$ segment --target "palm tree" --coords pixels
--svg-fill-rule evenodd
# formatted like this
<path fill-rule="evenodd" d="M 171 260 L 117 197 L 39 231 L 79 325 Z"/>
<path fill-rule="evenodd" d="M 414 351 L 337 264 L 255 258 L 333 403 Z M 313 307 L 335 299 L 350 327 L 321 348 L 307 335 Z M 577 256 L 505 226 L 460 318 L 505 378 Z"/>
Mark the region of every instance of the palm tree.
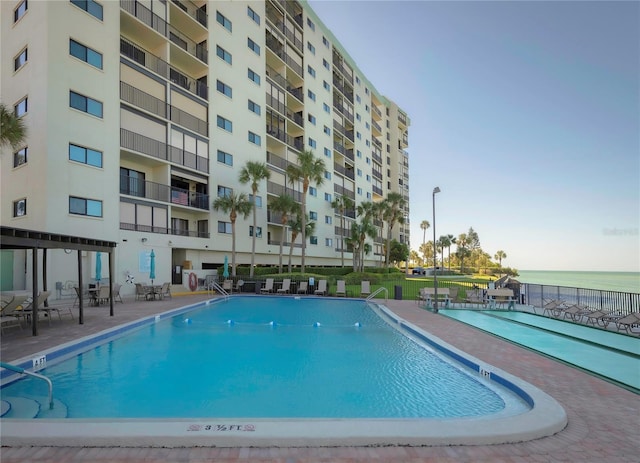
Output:
<path fill-rule="evenodd" d="M 502 265 L 501 263 L 503 258 L 504 260 L 507 256 L 506 253 L 502 250 L 498 250 L 496 253 L 494 258 L 498 260 L 500 269 L 502 269 Z M 500 274 L 502 275 L 502 271 Z"/>
<path fill-rule="evenodd" d="M 423 241 L 422 243 L 423 247 L 426 242 L 426 232 L 429 227 L 430 229 L 430 224 L 427 220 L 423 220 L 420 224 L 420 227 L 423 231 Z"/>
<path fill-rule="evenodd" d="M 470 256 L 472 252 L 468 248 L 469 243 L 467 235 L 463 233 L 458 236 L 457 241 L 457 249 L 455 253 L 459 260 L 460 264 L 460 270 L 463 274 L 464 266 L 464 259 Z"/>
<path fill-rule="evenodd" d="M 406 202 L 405 198 L 399 193 L 391 191 L 381 205 L 383 218 L 387 223 L 387 229 L 386 252 L 385 259 L 387 268 L 389 268 L 390 262 L 390 254 L 392 234 L 392 230 L 396 223 L 403 224 L 405 221 L 403 213 Z"/>
<path fill-rule="evenodd" d="M 371 251 L 371 246 L 366 241 L 367 238 L 375 239 L 378 234 L 378 229 L 373 223 L 373 219 L 377 213 L 377 207 L 375 203 L 366 201 L 361 203 L 357 208 L 357 213 L 360 218 L 360 223 L 356 223 L 352 224 L 351 233 L 348 242 L 353 248 L 354 271 L 364 271 L 364 263 L 365 255 Z"/>
<path fill-rule="evenodd" d="M 442 259 L 442 266 L 444 270 L 444 249 L 446 248 L 450 248 L 451 244 L 450 237 L 450 235 L 442 235 L 439 239 L 439 244 L 441 247 L 441 252 L 442 256 L 441 261 Z"/>
<path fill-rule="evenodd" d="M 297 180 L 302 182 L 302 206 L 300 215 L 302 222 L 301 227 L 302 241 L 301 264 L 301 273 L 305 272 L 306 234 L 306 223 L 307 219 L 306 204 L 306 196 L 311 182 L 318 186 L 322 185 L 326 168 L 323 160 L 315 157 L 312 151 L 308 150 L 297 153 L 297 164 L 289 164 L 286 170 L 290 183 L 294 184 Z"/>
<path fill-rule="evenodd" d="M 457 240 L 452 234 L 448 234 L 447 236 L 448 242 L 448 262 L 449 272 L 451 269 L 451 245 L 456 244 Z"/>
<path fill-rule="evenodd" d="M 15 149 L 20 147 L 24 143 L 27 134 L 26 127 L 22 118 L 16 117 L 15 113 L 2 103 L 0 103 L 0 147 L 7 145 Z"/>
<path fill-rule="evenodd" d="M 238 194 L 236 193 L 232 193 L 227 195 L 219 197 L 213 202 L 213 209 L 217 211 L 221 210 L 225 213 L 229 213 L 229 217 L 232 229 L 232 276 L 236 277 L 236 252 L 235 239 L 236 235 L 235 226 L 238 214 L 241 214 L 245 220 L 250 213 L 253 205 L 248 199 L 245 193 Z M 256 230 L 254 227 L 254 236 Z"/>
<path fill-rule="evenodd" d="M 332 208 L 337 209 L 340 215 L 340 223 L 341 231 L 340 235 L 341 245 L 341 264 L 344 268 L 344 216 L 345 212 L 353 209 L 355 204 L 349 197 L 345 196 L 339 196 L 334 199 L 331 204 Z"/>
<path fill-rule="evenodd" d="M 250 273 L 250 277 L 253 277 L 254 273 L 255 251 L 257 230 L 256 207 L 257 206 L 256 201 L 259 184 L 262 180 L 268 180 L 270 177 L 270 172 L 266 164 L 253 161 L 248 161 L 244 167 L 240 170 L 239 177 L 239 181 L 243 184 L 251 183 L 252 197 L 253 221 L 252 247 Z"/>
<path fill-rule="evenodd" d="M 279 255 L 279 273 L 282 273 L 282 259 L 284 242 L 286 237 L 286 227 L 288 223 L 290 215 L 299 212 L 300 206 L 291 196 L 284 194 L 286 195 L 279 196 L 272 200 L 269 206 L 270 210 L 281 214 L 280 218 L 282 227 L 280 244 Z"/>
<path fill-rule="evenodd" d="M 298 235 L 302 233 L 303 236 L 310 235 L 314 232 L 316 223 L 313 221 L 308 221 L 308 217 L 304 221 L 305 225 L 305 232 L 303 235 L 302 232 L 303 222 L 300 212 L 290 219 L 289 223 L 291 230 L 291 240 L 289 253 L 288 268 L 288 272 L 291 273 L 292 269 L 292 253 L 295 241 Z M 300 273 L 305 273 L 302 269 Z"/>

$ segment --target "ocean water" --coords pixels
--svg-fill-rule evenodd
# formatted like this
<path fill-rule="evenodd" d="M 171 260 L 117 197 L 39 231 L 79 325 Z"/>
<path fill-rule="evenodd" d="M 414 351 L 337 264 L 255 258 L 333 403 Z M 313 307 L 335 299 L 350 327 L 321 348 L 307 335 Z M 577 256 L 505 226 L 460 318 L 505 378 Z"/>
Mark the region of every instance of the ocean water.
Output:
<path fill-rule="evenodd" d="M 518 270 L 519 275 L 516 279 L 524 283 L 529 283 L 547 285 L 585 288 L 627 292 L 640 293 L 640 272 L 609 272 L 587 271 L 557 271 L 535 270 Z"/>

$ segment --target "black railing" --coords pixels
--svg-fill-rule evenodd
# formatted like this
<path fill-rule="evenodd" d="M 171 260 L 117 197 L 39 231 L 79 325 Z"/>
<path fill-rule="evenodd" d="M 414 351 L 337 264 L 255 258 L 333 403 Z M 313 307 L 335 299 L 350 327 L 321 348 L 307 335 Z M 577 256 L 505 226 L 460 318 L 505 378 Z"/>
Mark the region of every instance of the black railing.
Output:
<path fill-rule="evenodd" d="M 121 222 L 120 225 L 120 229 L 123 230 L 151 233 L 160 234 L 166 234 L 180 236 L 185 236 L 199 238 L 210 238 L 210 233 L 206 232 L 191 231 L 182 229 L 176 229 L 164 227 L 158 227 L 149 225 Z"/>

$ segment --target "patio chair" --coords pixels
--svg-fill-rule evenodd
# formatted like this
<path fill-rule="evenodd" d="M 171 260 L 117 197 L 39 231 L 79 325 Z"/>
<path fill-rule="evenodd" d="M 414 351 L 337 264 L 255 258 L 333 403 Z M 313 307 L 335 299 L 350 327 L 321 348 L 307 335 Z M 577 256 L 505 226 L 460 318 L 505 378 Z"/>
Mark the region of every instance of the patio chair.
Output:
<path fill-rule="evenodd" d="M 370 281 L 361 281 L 361 285 L 360 296 L 363 297 L 369 296 L 371 293 L 370 285 Z"/>
<path fill-rule="evenodd" d="M 273 292 L 274 288 L 274 279 L 272 278 L 267 278 L 265 284 L 265 286 L 260 289 L 261 294 L 262 293 L 269 293 Z"/>
<path fill-rule="evenodd" d="M 344 280 L 338 280 L 337 283 L 336 296 L 341 296 L 346 297 L 346 284 Z"/>
<path fill-rule="evenodd" d="M 284 279 L 281 288 L 277 289 L 277 293 L 279 293 L 286 294 L 290 292 L 291 279 Z"/>
<path fill-rule="evenodd" d="M 319 280 L 317 289 L 314 292 L 315 295 L 323 295 L 323 296 L 327 294 L 327 280 Z"/>
<path fill-rule="evenodd" d="M 640 312 L 634 312 L 621 318 L 617 318 L 612 320 L 615 325 L 618 331 L 624 329 L 627 334 L 636 334 L 631 330 L 635 327 L 640 327 Z"/>
<path fill-rule="evenodd" d="M 135 283 L 136 290 L 135 295 L 136 300 L 144 299 L 145 300 L 149 300 L 149 296 L 153 297 L 153 290 L 150 288 L 146 286 L 141 283 Z"/>
<path fill-rule="evenodd" d="M 303 281 L 298 285 L 297 292 L 299 294 L 306 294 L 308 290 L 308 283 L 307 281 Z"/>
<path fill-rule="evenodd" d="M 116 283 L 113 287 L 113 296 L 114 302 L 118 302 L 123 303 L 123 302 L 122 298 L 120 294 L 121 284 Z"/>
<path fill-rule="evenodd" d="M 160 289 L 158 294 L 160 298 L 160 299 L 164 299 L 166 297 L 170 299 L 172 298 L 171 289 L 171 284 L 168 282 L 164 282 L 166 283 L 163 283 Z"/>
<path fill-rule="evenodd" d="M 233 289 L 233 281 L 231 280 L 224 280 L 223 282 L 222 289 L 227 292 L 230 293 L 232 293 Z"/>
<path fill-rule="evenodd" d="M 587 307 L 579 304 L 575 304 L 562 310 L 562 314 L 564 319 L 568 318 L 575 322 L 579 322 L 582 319 L 583 315 L 587 315 L 592 311 Z"/>
<path fill-rule="evenodd" d="M 20 321 L 23 304 L 29 299 L 29 295 L 17 295 L 10 299 L 0 312 L 0 332 L 6 328 L 13 326 L 18 326 L 22 330 L 21 319 Z"/>
<path fill-rule="evenodd" d="M 99 290 L 96 296 L 96 305 L 99 305 L 103 303 L 108 303 L 110 299 L 110 285 L 102 285 L 104 286 L 100 286 Z"/>
<path fill-rule="evenodd" d="M 594 326 L 599 325 L 605 328 L 609 325 L 610 321 L 614 318 L 622 318 L 622 316 L 617 316 L 611 312 L 607 312 L 599 310 L 595 310 L 597 311 L 592 311 L 586 314 L 586 325 L 593 324 Z"/>
<path fill-rule="evenodd" d="M 235 290 L 238 292 L 242 292 L 244 284 L 245 284 L 244 280 L 238 280 L 235 286 Z"/>
<path fill-rule="evenodd" d="M 549 316 L 558 317 L 561 315 L 562 310 L 568 307 L 565 301 L 555 300 L 550 300 L 543 305 L 543 311 L 542 315 L 548 314 Z"/>

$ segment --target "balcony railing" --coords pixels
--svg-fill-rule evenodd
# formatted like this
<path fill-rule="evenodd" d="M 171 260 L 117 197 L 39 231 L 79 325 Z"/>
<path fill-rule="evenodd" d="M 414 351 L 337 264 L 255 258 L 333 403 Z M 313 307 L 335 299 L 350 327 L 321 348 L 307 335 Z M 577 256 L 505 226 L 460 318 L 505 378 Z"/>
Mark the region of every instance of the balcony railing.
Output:
<path fill-rule="evenodd" d="M 285 170 L 286 170 L 287 166 L 292 163 L 281 157 L 271 152 L 267 151 L 267 163 L 272 165 L 280 169 Z"/>
<path fill-rule="evenodd" d="M 275 183 L 276 182 L 267 181 L 267 192 L 278 196 L 282 196 L 286 195 L 290 196 L 297 202 L 301 202 L 302 198 L 301 192 L 296 191 L 289 187 Z"/>
<path fill-rule="evenodd" d="M 334 163 L 334 169 L 335 171 L 352 180 L 354 181 L 355 177 L 354 171 L 352 167 L 348 168 L 348 169 L 341 165 Z"/>
<path fill-rule="evenodd" d="M 341 186 L 334 183 L 334 192 L 346 197 L 351 198 L 349 199 L 355 200 L 355 192 L 349 190 Z"/>
<path fill-rule="evenodd" d="M 178 30 L 174 26 L 169 26 L 169 40 L 176 45 L 201 61 L 208 64 L 208 52 L 206 44 L 206 41 L 201 43 L 197 43 Z"/>
<path fill-rule="evenodd" d="M 172 146 L 169 150 L 166 144 L 162 142 L 128 130 L 121 127 L 120 132 L 120 146 L 128 150 L 145 154 L 165 161 L 169 161 L 173 163 L 209 174 L 209 159 Z"/>
<path fill-rule="evenodd" d="M 120 229 L 125 230 L 149 233 L 164 234 L 202 238 L 210 238 L 210 233 L 206 232 L 191 231 L 182 229 L 177 229 L 138 224 L 133 223 L 120 222 Z"/>
<path fill-rule="evenodd" d="M 121 174 L 120 179 L 120 194 L 132 196 L 191 207 L 205 210 L 209 210 L 209 195 L 190 191 L 185 189 L 175 187 Z"/>
<path fill-rule="evenodd" d="M 382 189 L 376 186 L 372 185 L 372 191 L 373 193 L 378 195 L 381 196 L 383 195 L 383 193 Z"/>
<path fill-rule="evenodd" d="M 125 82 L 120 81 L 120 96 L 121 100 L 166 119 L 167 111 L 167 106 L 166 102 L 147 93 Z"/>
<path fill-rule="evenodd" d="M 170 105 L 170 117 L 171 121 L 178 124 L 195 131 L 200 134 L 206 137 L 208 136 L 208 122 L 198 118 L 180 109 Z"/>

